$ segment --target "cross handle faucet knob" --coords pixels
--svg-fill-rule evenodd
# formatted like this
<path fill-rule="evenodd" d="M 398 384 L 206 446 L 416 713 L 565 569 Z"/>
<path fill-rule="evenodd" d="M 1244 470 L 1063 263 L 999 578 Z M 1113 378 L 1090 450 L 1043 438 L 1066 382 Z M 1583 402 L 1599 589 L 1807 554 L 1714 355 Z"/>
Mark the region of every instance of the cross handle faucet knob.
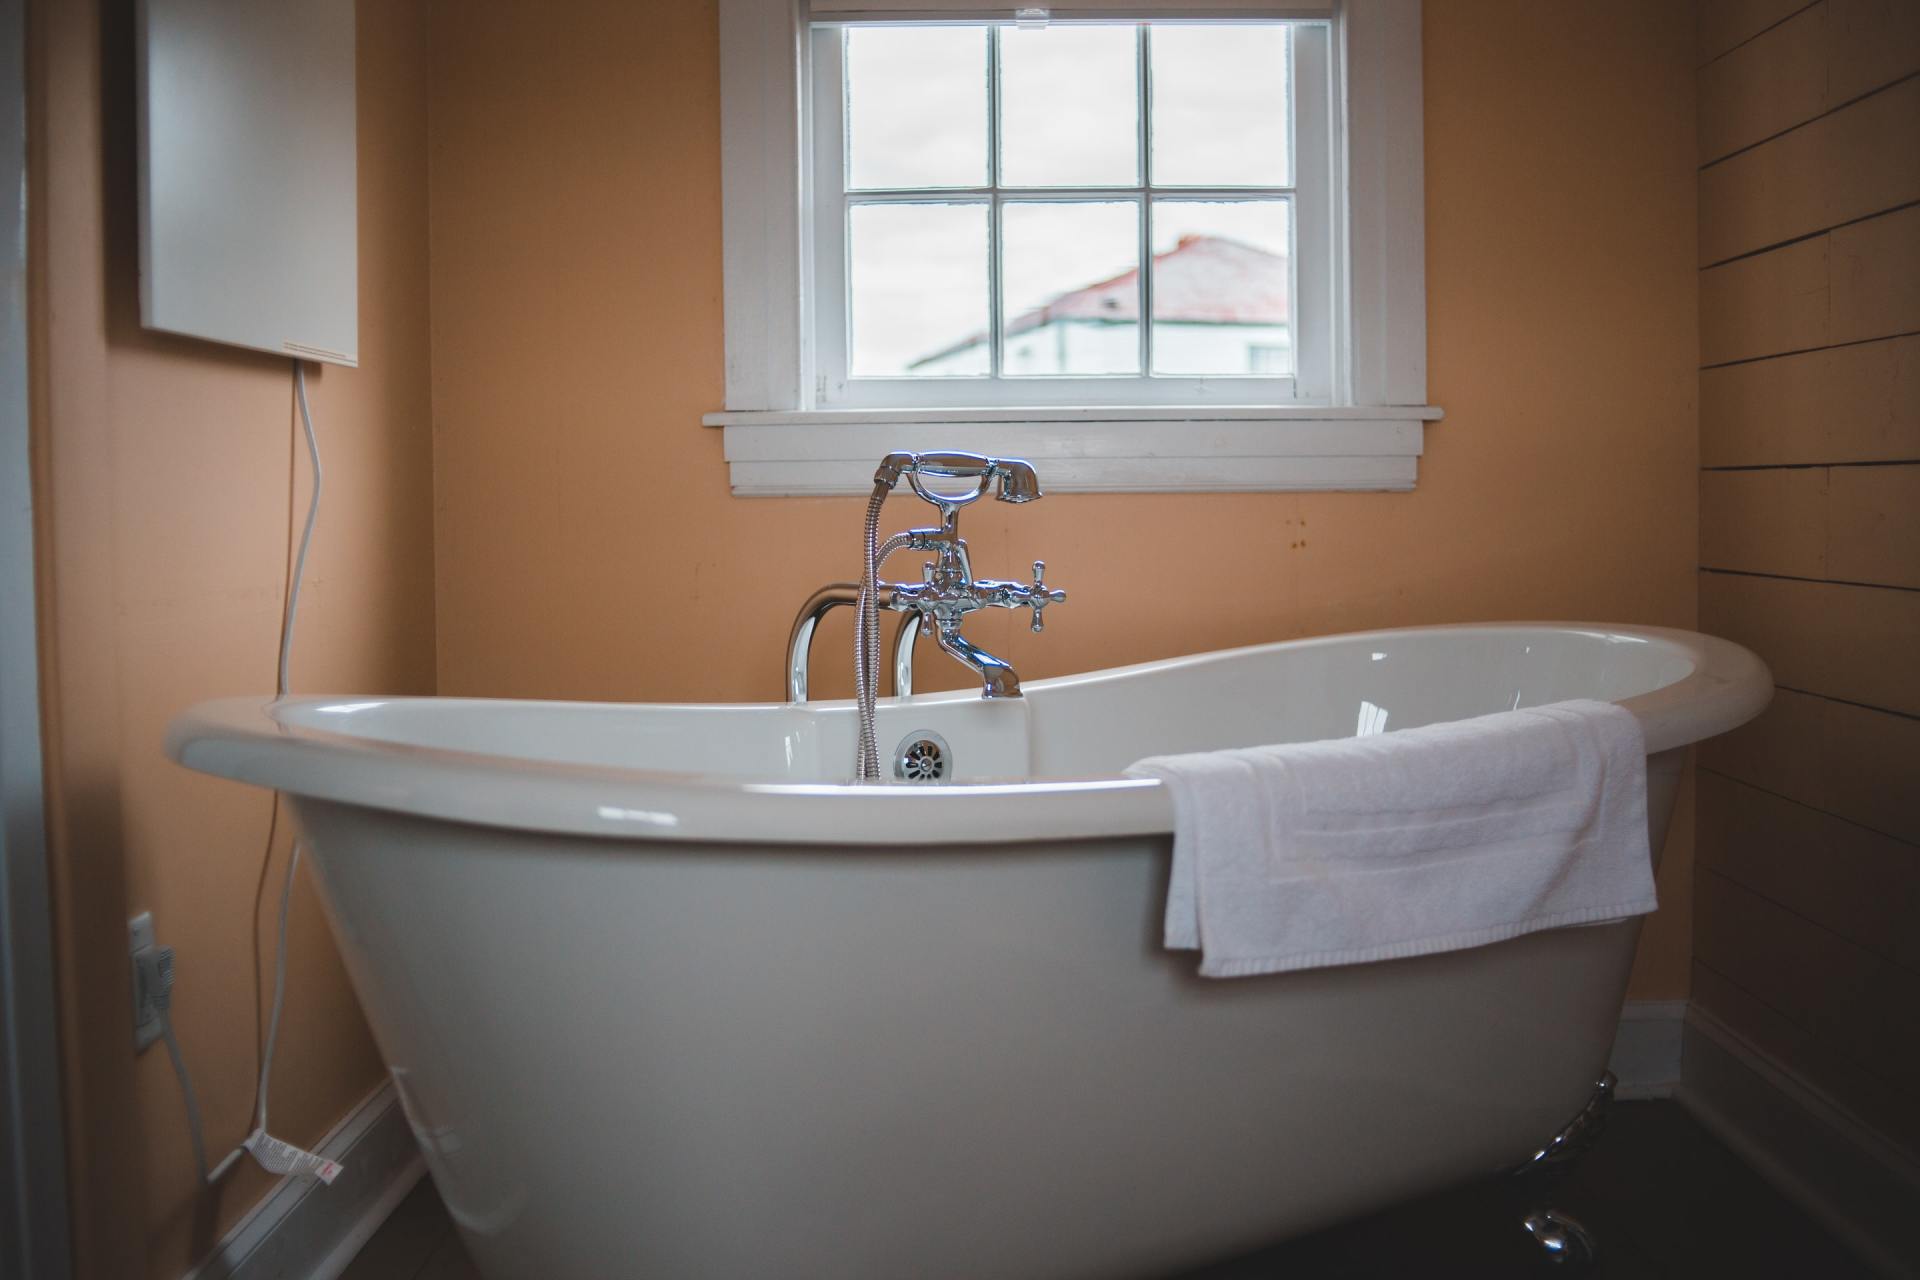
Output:
<path fill-rule="evenodd" d="M 1064 602 L 1066 598 L 1065 590 L 1047 588 L 1044 580 L 1045 564 L 1044 560 L 1035 560 L 1033 564 L 1033 576 L 1032 585 L 1026 602 L 1031 611 L 1031 631 L 1038 634 L 1044 630 L 1043 609 L 1049 605 Z"/>

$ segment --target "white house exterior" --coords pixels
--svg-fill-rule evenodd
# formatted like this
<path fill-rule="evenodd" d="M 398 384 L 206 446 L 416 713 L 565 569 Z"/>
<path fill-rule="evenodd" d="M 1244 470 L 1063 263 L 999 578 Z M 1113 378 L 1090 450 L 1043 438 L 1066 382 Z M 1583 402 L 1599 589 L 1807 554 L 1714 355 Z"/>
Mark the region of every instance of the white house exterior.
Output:
<path fill-rule="evenodd" d="M 1290 278 L 1288 258 L 1225 237 L 1191 235 L 1155 258 L 1153 275 L 1155 334 L 1154 373 L 1199 375 L 1291 375 L 1293 366 L 1288 304 Z M 1003 372 L 1010 375 L 1091 374 L 1137 371 L 1139 289 L 1137 269 L 1065 293 L 1014 320 L 1007 328 Z M 915 376 L 984 373 L 988 334 L 979 333 L 909 365 Z"/>

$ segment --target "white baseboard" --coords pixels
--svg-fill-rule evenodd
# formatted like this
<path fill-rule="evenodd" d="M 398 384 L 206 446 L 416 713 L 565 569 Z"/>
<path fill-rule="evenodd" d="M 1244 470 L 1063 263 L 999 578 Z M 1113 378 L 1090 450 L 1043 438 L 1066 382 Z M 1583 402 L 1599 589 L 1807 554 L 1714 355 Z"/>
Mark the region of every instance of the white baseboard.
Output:
<path fill-rule="evenodd" d="M 1920 1218 L 1920 1162 L 1842 1109 L 1818 1089 L 1804 1083 L 1711 1014 L 1696 1007 L 1688 1009 L 1684 1030 L 1684 1081 L 1677 1097 L 1690 1112 L 1780 1191 L 1802 1206 L 1879 1271 L 1896 1278 L 1920 1275 L 1920 1243 L 1913 1224 Z"/>
<path fill-rule="evenodd" d="M 1680 1087 L 1682 1062 L 1682 1033 L 1688 1006 L 1685 1001 L 1632 1001 L 1624 1007 L 1608 1067 L 1618 1080 L 1616 1096 L 1623 1100 L 1640 1100 L 1672 1097 Z"/>
<path fill-rule="evenodd" d="M 421 1177 L 425 1169 L 392 1083 L 385 1083 L 342 1120 L 314 1150 L 345 1167 L 332 1186 L 290 1177 L 283 1179 L 226 1234 L 210 1257 L 181 1280 L 335 1280 Z"/>

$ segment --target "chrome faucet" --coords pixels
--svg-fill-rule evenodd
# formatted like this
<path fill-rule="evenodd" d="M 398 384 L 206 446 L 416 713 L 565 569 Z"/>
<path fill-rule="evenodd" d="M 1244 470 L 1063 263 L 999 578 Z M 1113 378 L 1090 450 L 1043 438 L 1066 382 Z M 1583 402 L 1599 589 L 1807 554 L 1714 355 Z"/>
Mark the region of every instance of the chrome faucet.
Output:
<path fill-rule="evenodd" d="M 957 532 L 958 508 L 943 505 L 941 526 L 906 531 L 904 549 L 932 552 L 934 557 L 923 566 L 923 582 L 879 584 L 875 607 L 909 614 L 900 638 L 905 641 L 927 629 L 940 649 L 982 676 L 982 697 L 1019 697 L 1019 680 L 1011 665 L 977 646 L 960 632 L 966 614 L 988 607 L 1031 609 L 1031 631 L 1044 631 L 1044 608 L 1065 601 L 1065 591 L 1048 587 L 1044 579 L 1045 561 L 1034 560 L 1032 583 L 973 578 L 965 540 Z M 901 664 L 896 654 L 896 675 Z"/>
<path fill-rule="evenodd" d="M 1032 464 L 1018 459 L 988 459 L 976 453 L 888 453 L 874 473 L 874 492 L 868 499 L 862 550 L 864 554 L 852 644 L 852 670 L 860 736 L 854 752 L 854 780 L 869 783 L 879 780 L 879 750 L 874 732 L 874 703 L 879 692 L 879 608 L 883 591 L 887 591 L 887 608 L 916 615 L 933 633 L 933 643 L 979 674 L 984 699 L 1019 699 L 1021 682 L 1011 666 L 960 634 L 960 625 L 975 608 L 1032 608 L 1034 631 L 1039 631 L 1045 606 L 1068 599 L 1068 593 L 1047 587 L 1044 562 L 1033 561 L 1033 583 L 973 579 L 973 566 L 960 533 L 960 510 L 993 490 L 1002 503 L 1030 503 L 1042 495 Z M 879 511 L 902 476 L 920 497 L 942 510 L 939 526 L 899 533 L 879 542 Z M 896 551 L 932 551 L 919 583 L 880 583 L 879 566 Z M 956 493 L 927 486 L 930 477 L 974 482 Z"/>
<path fill-rule="evenodd" d="M 960 632 L 968 613 L 987 607 L 1031 609 L 1031 630 L 1044 630 L 1044 609 L 1065 600 L 1066 592 L 1046 586 L 1044 561 L 1035 561 L 1032 583 L 974 578 L 966 542 L 957 529 L 960 510 L 995 489 L 996 499 L 1020 504 L 1042 496 L 1033 466 L 1022 459 L 991 459 L 970 453 L 888 454 L 876 474 L 876 496 L 905 476 L 916 494 L 940 510 L 939 526 L 911 529 L 888 540 L 884 551 L 905 549 L 932 553 L 919 583 L 874 583 L 874 607 L 915 615 L 941 650 L 981 676 L 983 698 L 1020 697 L 1019 679 L 1010 664 L 975 645 Z M 937 491 L 927 484 L 928 477 L 973 479 L 972 487 L 957 493 Z M 884 554 L 876 547 L 874 569 Z"/>
<path fill-rule="evenodd" d="M 1046 585 L 1044 561 L 1034 561 L 1031 583 L 975 578 L 958 523 L 960 509 L 993 492 L 997 500 L 1021 504 L 1043 496 L 1032 464 L 1020 459 L 995 459 L 966 452 L 894 452 L 885 456 L 876 470 L 864 528 L 861 585 L 832 584 L 811 596 L 796 619 L 789 641 L 786 677 L 790 699 L 803 702 L 808 695 L 809 651 L 819 621 L 833 606 L 855 604 L 855 676 L 859 739 L 855 767 L 856 781 L 878 781 L 878 756 L 874 730 L 879 661 L 878 612 L 882 608 L 907 615 L 895 639 L 895 693 L 911 693 L 913 644 L 921 630 L 929 630 L 940 649 L 980 675 L 984 698 L 1002 699 L 1022 696 L 1018 676 L 1007 662 L 966 639 L 960 630 L 967 614 L 986 607 L 1031 609 L 1031 631 L 1043 631 L 1045 609 L 1066 599 L 1066 592 Z M 917 495 L 940 510 L 939 525 L 906 530 L 881 542 L 878 531 L 881 506 L 903 476 Z M 876 575 L 887 557 L 900 549 L 931 553 L 919 583 L 881 583 Z M 932 488 L 928 482 L 944 478 L 972 481 L 958 492 Z"/>

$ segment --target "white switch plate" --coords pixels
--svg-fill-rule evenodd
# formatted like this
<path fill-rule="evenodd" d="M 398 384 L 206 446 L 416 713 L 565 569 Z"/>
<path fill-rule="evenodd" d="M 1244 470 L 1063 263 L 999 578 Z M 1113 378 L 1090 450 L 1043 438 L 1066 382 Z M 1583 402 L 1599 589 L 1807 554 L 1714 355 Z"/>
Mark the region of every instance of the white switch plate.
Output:
<path fill-rule="evenodd" d="M 136 1051 L 143 1050 L 160 1038 L 162 1031 L 160 1012 L 150 998 L 142 979 L 139 959 L 143 953 L 152 951 L 157 945 L 151 912 L 142 912 L 129 920 L 129 954 L 134 1000 L 134 1040 Z"/>

